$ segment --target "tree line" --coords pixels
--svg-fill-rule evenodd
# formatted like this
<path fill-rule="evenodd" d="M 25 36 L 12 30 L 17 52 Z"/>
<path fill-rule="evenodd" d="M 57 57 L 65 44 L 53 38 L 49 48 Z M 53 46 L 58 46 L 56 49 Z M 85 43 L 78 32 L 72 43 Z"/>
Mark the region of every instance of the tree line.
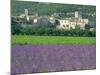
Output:
<path fill-rule="evenodd" d="M 66 29 L 58 29 L 54 27 L 40 27 L 42 26 L 34 27 L 35 26 L 28 27 L 30 26 L 23 27 L 20 25 L 12 25 L 11 28 L 12 26 L 11 30 L 12 29 L 11 31 L 12 35 L 28 35 L 41 36 L 71 36 L 75 37 L 73 36 L 77 37 L 75 36 L 80 37 L 78 36 L 83 37 L 95 37 L 96 35 L 96 31 L 94 30 L 95 31 L 91 31 L 87 29 L 86 30 L 76 29 L 64 30 Z"/>

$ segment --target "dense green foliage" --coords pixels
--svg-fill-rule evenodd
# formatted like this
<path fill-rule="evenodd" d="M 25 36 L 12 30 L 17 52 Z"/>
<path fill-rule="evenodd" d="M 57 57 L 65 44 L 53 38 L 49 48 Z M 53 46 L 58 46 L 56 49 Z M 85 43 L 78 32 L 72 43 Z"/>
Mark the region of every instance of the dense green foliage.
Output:
<path fill-rule="evenodd" d="M 26 44 L 68 44 L 75 45 L 73 44 L 82 45 L 91 45 L 96 43 L 96 41 L 95 37 L 90 37 L 92 38 L 88 37 L 72 37 L 58 36 L 33 36 L 19 35 L 20 36 L 16 35 L 14 36 L 12 36 L 12 40 L 11 43 L 14 44 L 23 44 L 21 45 Z"/>
<path fill-rule="evenodd" d="M 88 37 L 95 37 L 96 36 L 96 32 L 94 31 L 84 30 L 76 29 L 66 30 L 62 29 L 58 29 L 54 27 L 43 27 L 39 26 L 41 27 L 37 27 L 31 26 L 32 27 L 26 26 L 27 27 L 22 27 L 19 25 L 13 25 L 11 26 L 12 28 L 12 35 L 29 35 L 42 36 L 75 36 Z"/>
<path fill-rule="evenodd" d="M 81 5 L 66 4 L 62 4 L 50 3 L 44 3 L 40 2 L 42 3 L 38 2 L 30 2 L 18 1 L 12 0 L 12 14 L 15 15 L 19 15 L 25 11 L 23 10 L 27 8 L 28 10 L 29 8 L 30 14 L 36 13 L 34 12 L 41 14 L 46 14 L 44 15 L 48 14 L 46 15 L 51 14 L 52 14 L 56 12 L 57 13 L 58 12 L 67 13 L 68 12 L 81 11 L 85 13 L 94 13 L 96 11 L 96 7 L 95 6 Z"/>

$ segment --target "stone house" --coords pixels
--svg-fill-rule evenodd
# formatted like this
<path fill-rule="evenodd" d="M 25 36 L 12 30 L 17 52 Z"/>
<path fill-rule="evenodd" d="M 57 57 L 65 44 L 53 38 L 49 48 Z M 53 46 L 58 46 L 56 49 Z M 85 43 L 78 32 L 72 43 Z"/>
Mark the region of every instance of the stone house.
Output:
<path fill-rule="evenodd" d="M 75 11 L 75 17 L 73 17 L 62 19 L 57 19 L 59 23 L 56 27 L 60 29 L 66 29 L 70 30 L 71 29 L 75 29 L 77 27 L 84 30 L 85 29 L 85 25 L 89 23 L 88 19 L 86 19 L 82 18 L 82 13 L 80 12 Z"/>
<path fill-rule="evenodd" d="M 59 23 L 59 25 L 57 25 L 57 28 L 62 29 L 66 29 L 70 30 L 71 29 L 76 29 L 74 28 L 79 27 L 81 29 L 85 29 L 85 25 L 88 24 L 88 19 L 76 18 L 67 18 L 65 19 L 58 19 Z"/>

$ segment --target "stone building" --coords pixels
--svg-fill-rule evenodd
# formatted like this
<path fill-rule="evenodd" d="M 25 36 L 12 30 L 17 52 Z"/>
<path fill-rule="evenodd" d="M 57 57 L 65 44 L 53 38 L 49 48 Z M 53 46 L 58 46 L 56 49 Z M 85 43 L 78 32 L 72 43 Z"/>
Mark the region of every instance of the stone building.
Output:
<path fill-rule="evenodd" d="M 19 22 L 23 24 L 22 25 L 26 24 L 26 25 L 30 26 L 28 25 L 35 26 L 50 26 L 50 25 L 55 27 L 59 29 L 66 29 L 70 30 L 71 29 L 75 29 L 77 27 L 81 29 L 85 29 L 85 25 L 88 24 L 89 24 L 89 23 L 88 19 L 86 19 L 82 18 L 82 12 L 75 11 L 74 15 L 76 16 L 67 18 L 67 15 L 66 18 L 60 19 L 57 18 L 51 15 L 52 16 L 38 16 L 38 14 L 33 15 L 29 15 L 28 9 L 25 9 L 24 13 L 19 16 L 12 17 L 19 23 Z"/>
<path fill-rule="evenodd" d="M 33 21 L 32 24 L 34 26 L 46 26 L 46 27 L 54 24 L 52 22 L 54 21 L 50 20 L 47 16 L 41 16 L 39 17 L 33 17 L 32 20 Z"/>
<path fill-rule="evenodd" d="M 62 19 L 58 19 L 59 23 L 57 26 L 57 28 L 62 29 L 66 29 L 70 30 L 71 29 L 75 29 L 77 27 L 84 30 L 85 29 L 85 25 L 89 23 L 88 19 L 83 19 L 81 14 L 77 12 L 75 12 L 75 17 L 73 17 Z"/>

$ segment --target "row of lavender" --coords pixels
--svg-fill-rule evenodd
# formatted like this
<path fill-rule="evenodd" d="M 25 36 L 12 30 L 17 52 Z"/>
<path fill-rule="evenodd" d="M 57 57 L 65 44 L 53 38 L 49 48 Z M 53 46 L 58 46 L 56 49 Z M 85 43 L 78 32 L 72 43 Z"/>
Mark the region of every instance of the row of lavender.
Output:
<path fill-rule="evenodd" d="M 17 75 L 15 74 L 29 73 L 46 72 L 63 71 L 80 70 L 91 69 L 95 69 L 96 67 L 96 46 L 94 45 L 21 45 L 23 46 L 17 45 L 12 45 L 11 52 L 12 56 L 11 54 L 11 73 Z"/>

